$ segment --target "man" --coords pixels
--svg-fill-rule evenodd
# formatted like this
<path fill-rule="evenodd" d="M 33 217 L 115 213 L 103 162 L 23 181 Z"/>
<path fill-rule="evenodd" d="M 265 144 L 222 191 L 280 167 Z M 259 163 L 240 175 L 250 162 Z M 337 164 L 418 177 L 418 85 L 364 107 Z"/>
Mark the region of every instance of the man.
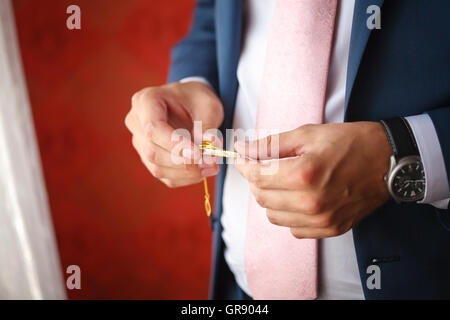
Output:
<path fill-rule="evenodd" d="M 168 85 L 144 89 L 135 94 L 125 123 L 133 134 L 133 144 L 151 173 L 171 188 L 200 182 L 205 177 L 217 175 L 215 216 L 214 259 L 211 293 L 213 299 L 371 299 L 450 298 L 450 213 L 449 209 L 450 139 L 450 5 L 447 1 L 391 0 L 249 0 L 243 1 L 206 0 L 198 2 L 191 33 L 174 48 Z M 233 147 L 243 155 L 255 154 L 277 140 L 280 152 L 259 158 L 278 163 L 276 174 L 263 174 L 264 162 L 248 161 L 220 167 L 215 163 L 192 165 L 174 164 L 170 154 L 175 145 L 171 138 L 175 128 L 193 129 L 193 121 L 202 121 L 203 129 L 277 129 L 283 133 L 248 142 L 238 141 Z M 191 160 L 200 151 L 193 144 L 186 145 L 183 156 Z M 232 149 L 234 141 L 225 141 L 225 146 Z"/>

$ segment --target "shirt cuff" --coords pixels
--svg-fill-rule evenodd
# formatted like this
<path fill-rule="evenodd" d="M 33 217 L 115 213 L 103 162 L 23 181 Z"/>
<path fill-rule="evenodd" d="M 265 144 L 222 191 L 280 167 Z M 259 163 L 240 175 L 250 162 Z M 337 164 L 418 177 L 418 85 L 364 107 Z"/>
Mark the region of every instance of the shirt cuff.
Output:
<path fill-rule="evenodd" d="M 425 196 L 423 200 L 418 203 L 430 204 L 440 209 L 447 209 L 450 201 L 450 192 L 449 183 L 446 178 L 447 176 L 445 164 L 439 140 L 433 123 L 428 114 L 422 114 L 405 118 L 408 122 L 414 135 L 420 154 L 424 169 L 426 185 L 425 186 Z"/>
<path fill-rule="evenodd" d="M 192 77 L 187 77 L 182 79 L 179 81 L 180 83 L 193 82 L 198 82 L 202 83 L 206 85 L 211 89 L 214 91 L 214 89 L 211 84 L 210 84 L 208 80 L 207 81 L 204 77 L 196 76 L 190 76 Z"/>

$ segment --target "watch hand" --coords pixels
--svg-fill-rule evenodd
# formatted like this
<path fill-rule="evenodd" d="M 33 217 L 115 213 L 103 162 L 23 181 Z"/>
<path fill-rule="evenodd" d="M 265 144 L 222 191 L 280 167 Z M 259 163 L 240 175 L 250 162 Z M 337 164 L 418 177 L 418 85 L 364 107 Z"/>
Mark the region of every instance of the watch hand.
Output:
<path fill-rule="evenodd" d="M 420 180 L 404 180 L 404 183 L 416 183 L 420 182 L 424 183 L 426 181 L 422 179 Z"/>

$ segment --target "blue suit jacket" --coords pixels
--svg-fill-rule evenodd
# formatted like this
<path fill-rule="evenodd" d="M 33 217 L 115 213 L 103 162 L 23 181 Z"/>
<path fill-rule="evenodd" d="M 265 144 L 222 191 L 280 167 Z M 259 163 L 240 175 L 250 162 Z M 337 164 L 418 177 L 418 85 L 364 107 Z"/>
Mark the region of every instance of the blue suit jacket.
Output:
<path fill-rule="evenodd" d="M 345 106 L 346 110 L 345 121 L 373 121 L 396 116 L 406 116 L 428 113 L 431 117 L 438 134 L 448 175 L 450 168 L 450 0 L 356 0 L 351 39 Z M 450 210 L 439 210 L 430 205 L 407 204 L 399 206 L 390 200 L 353 229 L 356 253 L 365 297 L 371 299 L 450 298 Z M 177 81 L 188 76 L 202 76 L 209 80 L 222 100 L 225 111 L 225 118 L 222 128 L 231 128 L 237 88 L 236 70 L 240 53 L 242 17 L 242 3 L 238 0 L 199 0 L 190 34 L 173 49 L 169 81 Z M 216 202 L 215 207 L 213 265 L 211 288 L 211 298 L 221 298 L 229 296 L 227 292 L 231 275 L 223 258 L 222 227 L 219 220 L 222 209 L 222 192 L 226 166 L 222 166 L 216 182 Z M 380 5 L 382 26 L 380 30 L 369 30 L 366 25 L 368 5 Z M 381 268 L 381 289 L 369 290 L 366 285 L 368 266 L 375 263 Z"/>

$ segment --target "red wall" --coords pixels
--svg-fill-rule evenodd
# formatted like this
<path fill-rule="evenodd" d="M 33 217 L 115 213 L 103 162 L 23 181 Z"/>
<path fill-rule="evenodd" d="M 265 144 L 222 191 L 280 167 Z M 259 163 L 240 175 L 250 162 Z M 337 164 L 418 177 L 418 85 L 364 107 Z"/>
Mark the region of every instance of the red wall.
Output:
<path fill-rule="evenodd" d="M 122 1 L 100 0 L 13 0 L 20 43 L 49 197 L 58 243 L 63 271 L 71 264 L 80 265 L 82 272 L 82 290 L 68 292 L 70 298 L 100 299 L 123 298 L 128 299 L 207 298 L 210 257 L 210 230 L 203 208 L 202 185 L 176 190 L 167 189 L 146 171 L 131 146 L 131 137 L 123 123 L 130 106 L 131 95 L 140 88 L 164 83 L 167 75 L 170 47 L 188 31 L 194 0 L 132 0 Z M 66 7 L 72 4 L 80 5 L 82 14 L 82 31 L 69 31 L 66 27 Z"/>

